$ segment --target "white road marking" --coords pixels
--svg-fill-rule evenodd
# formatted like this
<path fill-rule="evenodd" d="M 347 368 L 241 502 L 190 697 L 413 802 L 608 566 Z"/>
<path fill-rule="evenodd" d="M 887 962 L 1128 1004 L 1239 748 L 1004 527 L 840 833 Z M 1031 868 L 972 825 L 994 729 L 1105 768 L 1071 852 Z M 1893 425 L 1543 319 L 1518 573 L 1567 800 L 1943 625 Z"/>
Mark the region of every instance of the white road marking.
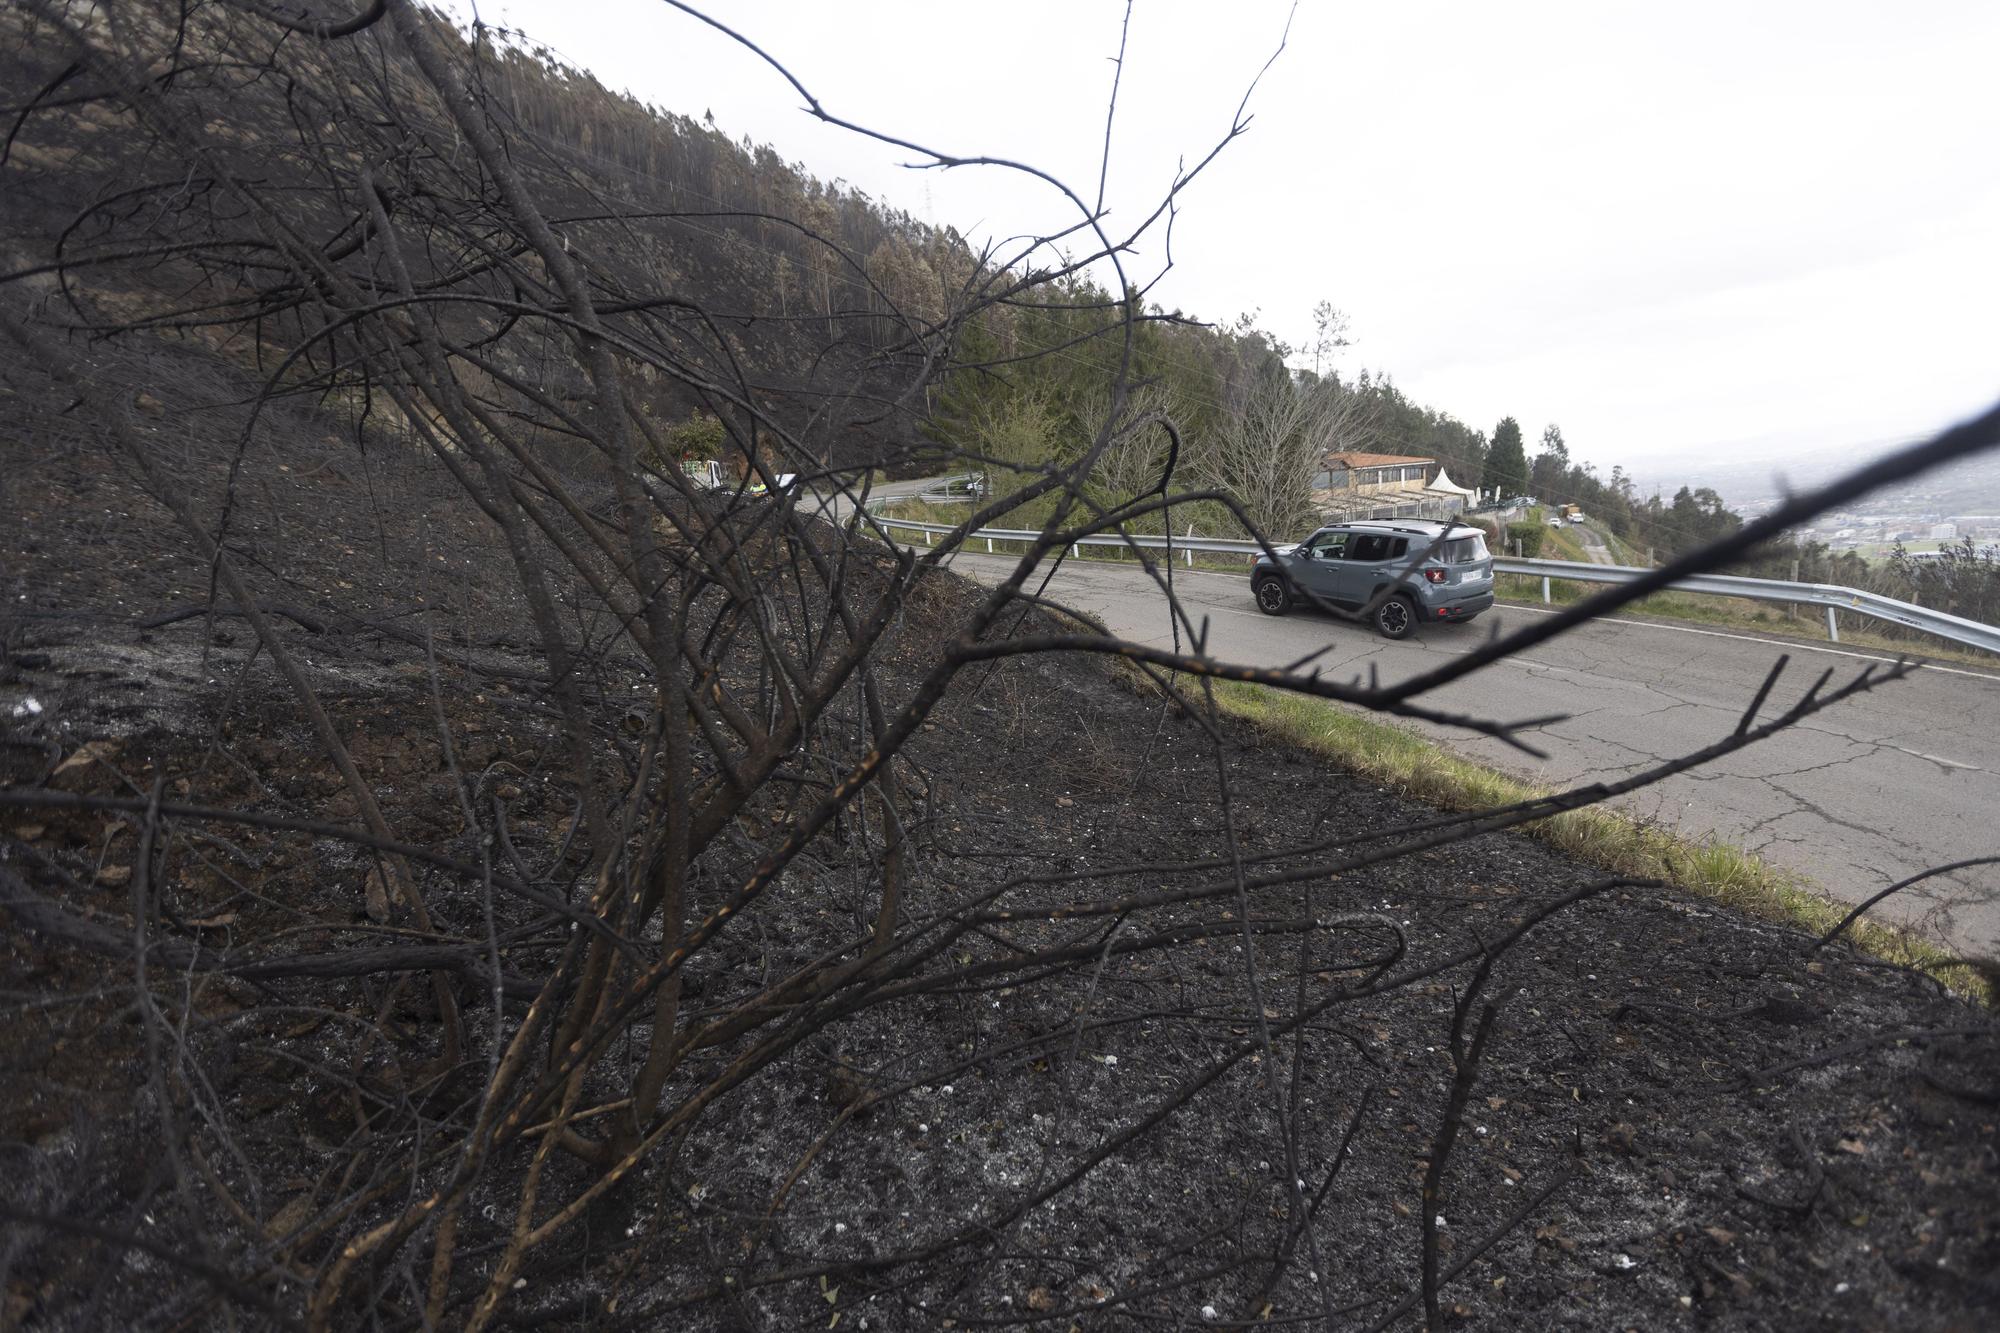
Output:
<path fill-rule="evenodd" d="M 1951 769 L 1978 772 L 1984 771 L 1978 765 L 1961 762 L 1891 744 L 1882 743 L 1885 748 Z"/>

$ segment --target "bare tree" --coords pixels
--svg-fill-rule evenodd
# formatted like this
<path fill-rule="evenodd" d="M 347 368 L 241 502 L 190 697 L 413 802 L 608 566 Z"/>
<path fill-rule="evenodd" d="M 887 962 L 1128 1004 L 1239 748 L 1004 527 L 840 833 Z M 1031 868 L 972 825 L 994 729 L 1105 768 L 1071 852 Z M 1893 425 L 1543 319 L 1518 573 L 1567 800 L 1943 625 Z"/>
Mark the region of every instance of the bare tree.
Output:
<path fill-rule="evenodd" d="M 1348 317 L 1323 298 L 1313 309 L 1314 338 L 1312 343 L 1313 359 L 1313 373 L 1316 378 L 1323 376 L 1326 364 L 1333 354 L 1350 345 Z"/>
<path fill-rule="evenodd" d="M 1178 392 L 1169 384 L 1149 383 L 1126 395 L 1123 420 L 1111 421 L 1112 392 L 1108 386 L 1091 397 L 1078 413 L 1082 420 L 1091 423 L 1093 436 L 1099 428 L 1108 428 L 1110 440 L 1091 476 L 1093 486 L 1105 505 L 1114 507 L 1159 490 L 1164 479 L 1172 477 L 1177 469 L 1173 435 L 1160 428 L 1161 423 L 1184 423 L 1190 416 Z"/>
<path fill-rule="evenodd" d="M 1315 476 L 1324 470 L 1328 453 L 1364 448 L 1371 436 L 1370 411 L 1364 398 L 1334 381 L 1304 381 L 1276 372 L 1258 377 L 1231 407 L 1212 436 L 1195 440 L 1188 461 L 1189 474 L 1201 484 L 1232 494 L 1240 503 L 1253 531 L 1278 535 L 1297 534 L 1316 517 L 1312 501 Z"/>

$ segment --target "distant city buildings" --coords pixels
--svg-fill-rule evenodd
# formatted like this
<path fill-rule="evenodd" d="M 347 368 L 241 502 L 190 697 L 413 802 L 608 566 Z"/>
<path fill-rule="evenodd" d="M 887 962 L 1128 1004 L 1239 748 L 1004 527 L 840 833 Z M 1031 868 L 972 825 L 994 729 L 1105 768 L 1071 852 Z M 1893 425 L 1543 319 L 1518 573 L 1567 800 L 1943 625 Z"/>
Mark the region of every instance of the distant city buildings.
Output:
<path fill-rule="evenodd" d="M 1845 511 L 1822 517 L 1816 524 L 1796 529 L 1793 534 L 1800 541 L 1820 541 L 1833 551 L 1859 551 L 1865 555 L 1880 556 L 1900 542 L 1914 554 L 1929 554 L 1938 546 L 1972 539 L 1977 549 L 1991 549 L 2000 543 L 2000 514 L 1982 513 L 1941 514 L 1883 513 Z"/>

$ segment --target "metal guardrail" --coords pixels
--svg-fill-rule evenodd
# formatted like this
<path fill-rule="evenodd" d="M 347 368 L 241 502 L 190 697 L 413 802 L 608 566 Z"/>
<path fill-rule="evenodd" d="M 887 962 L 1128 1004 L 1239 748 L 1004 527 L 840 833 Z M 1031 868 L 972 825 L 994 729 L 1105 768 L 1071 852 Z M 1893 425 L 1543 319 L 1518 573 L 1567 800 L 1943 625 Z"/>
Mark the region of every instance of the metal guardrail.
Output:
<path fill-rule="evenodd" d="M 1839 642 L 1837 612 L 1844 611 L 1870 617 L 2000 655 L 2000 628 L 1862 590 L 1839 586 L 1703 573 L 1674 582 L 1675 591 L 1822 607 L 1831 641 Z M 1550 601 L 1552 579 L 1622 585 L 1652 572 L 1642 568 L 1574 562 L 1495 557 L 1495 572 L 1543 578 L 1543 601 Z M 1072 545 L 1072 553 L 1080 556 L 1080 546 L 1138 547 L 1184 553 L 1190 565 L 1195 552 L 1253 556 L 1263 549 L 1256 543 L 1245 540 L 1136 534 L 1086 536 Z M 922 532 L 924 545 L 933 545 L 936 537 L 957 530 L 953 526 L 877 516 L 882 528 Z M 982 529 L 967 535 L 967 542 L 984 540 L 990 553 L 996 541 L 1028 542 L 1043 536 L 1038 530 Z"/>
<path fill-rule="evenodd" d="M 870 493 L 866 503 L 871 510 L 880 505 L 915 500 L 934 503 L 940 501 L 961 502 L 970 498 L 969 494 L 954 496 L 949 493 L 954 485 L 965 485 L 982 479 L 982 474 L 972 472 L 928 479 L 928 487 L 920 492 L 900 492 L 889 494 Z"/>
<path fill-rule="evenodd" d="M 2000 654 L 2000 628 L 1869 592 L 1838 585 L 1805 583 L 1716 574 L 1701 574 L 1678 580 L 1671 587 L 1676 591 L 1823 607 L 1831 640 L 1839 642 L 1836 612 L 1845 610 Z M 1544 602 L 1550 599 L 1549 581 L 1554 578 L 1616 584 L 1630 582 L 1650 572 L 1643 568 L 1558 561 L 1495 558 L 1495 571 L 1543 577 Z"/>
<path fill-rule="evenodd" d="M 1133 546 L 1189 553 L 1204 552 L 1255 555 L 1263 549 L 1256 543 L 1242 540 L 1136 534 L 1129 537 L 1118 535 L 1085 536 L 1072 544 L 1072 554 L 1078 554 L 1077 548 L 1083 546 L 1128 548 Z M 877 515 L 875 522 L 885 528 L 921 531 L 925 536 L 925 545 L 931 545 L 933 536 L 957 531 L 953 525 L 926 523 Z M 990 553 L 995 541 L 1028 542 L 1039 538 L 1044 534 L 1038 530 L 981 529 L 968 535 L 967 540 L 985 540 Z"/>

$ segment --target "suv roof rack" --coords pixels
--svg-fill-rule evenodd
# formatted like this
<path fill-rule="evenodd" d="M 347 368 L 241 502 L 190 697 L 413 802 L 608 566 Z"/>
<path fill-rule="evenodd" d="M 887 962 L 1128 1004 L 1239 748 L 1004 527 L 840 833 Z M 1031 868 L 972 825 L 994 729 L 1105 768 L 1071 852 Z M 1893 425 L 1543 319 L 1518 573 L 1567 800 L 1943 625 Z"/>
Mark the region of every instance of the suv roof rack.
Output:
<path fill-rule="evenodd" d="M 1429 519 L 1359 519 L 1324 523 L 1323 528 L 1368 529 L 1410 535 L 1447 535 L 1456 530 L 1483 534 L 1484 530 L 1475 524 L 1456 519 L 1439 520 Z"/>
<path fill-rule="evenodd" d="M 1449 521 L 1422 519 L 1375 519 L 1371 520 L 1357 520 L 1345 526 L 1354 527 L 1370 527 L 1382 530 L 1414 535 L 1427 533 L 1429 529 L 1425 525 L 1447 531 L 1457 525 Z"/>

